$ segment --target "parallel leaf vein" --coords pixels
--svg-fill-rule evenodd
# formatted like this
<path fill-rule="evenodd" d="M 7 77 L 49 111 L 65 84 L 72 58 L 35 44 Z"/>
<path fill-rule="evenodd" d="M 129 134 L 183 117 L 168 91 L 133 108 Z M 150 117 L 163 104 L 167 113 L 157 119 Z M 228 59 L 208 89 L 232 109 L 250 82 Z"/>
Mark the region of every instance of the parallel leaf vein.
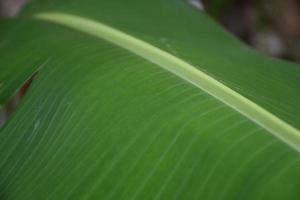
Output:
<path fill-rule="evenodd" d="M 208 93 L 237 111 L 267 130 L 275 136 L 283 141 L 295 149 L 300 152 L 300 131 L 268 111 L 258 105 L 215 79 L 187 62 L 175 56 L 133 36 L 97 21 L 79 16 L 62 13 L 47 12 L 36 14 L 34 17 L 40 20 L 43 20 L 62 25 L 102 39 L 125 49 L 159 66 L 185 80 Z"/>

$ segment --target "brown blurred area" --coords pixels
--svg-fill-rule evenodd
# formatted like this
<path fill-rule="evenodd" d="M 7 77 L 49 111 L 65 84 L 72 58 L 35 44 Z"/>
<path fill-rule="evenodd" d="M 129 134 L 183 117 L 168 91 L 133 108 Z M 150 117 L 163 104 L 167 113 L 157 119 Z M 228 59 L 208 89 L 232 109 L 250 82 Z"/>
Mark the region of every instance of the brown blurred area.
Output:
<path fill-rule="evenodd" d="M 0 13 L 1 17 L 12 18 L 10 17 L 15 17 L 19 12 L 22 7 L 28 0 L 0 0 Z"/>
<path fill-rule="evenodd" d="M 7 120 L 7 119 L 12 113 L 20 102 L 30 85 L 35 75 L 34 73 L 34 75 L 24 82 L 22 86 L 20 86 L 14 94 L 2 105 L 0 105 L 0 128 L 4 125 Z M 23 7 L 28 0 L 0 0 L 0 14 L 1 18 L 11 18 L 17 16 L 22 7 Z"/>
<path fill-rule="evenodd" d="M 227 29 L 243 41 L 259 51 L 269 55 L 297 62 L 300 62 L 300 0 L 202 0 L 202 4 L 204 5 L 204 9 Z"/>

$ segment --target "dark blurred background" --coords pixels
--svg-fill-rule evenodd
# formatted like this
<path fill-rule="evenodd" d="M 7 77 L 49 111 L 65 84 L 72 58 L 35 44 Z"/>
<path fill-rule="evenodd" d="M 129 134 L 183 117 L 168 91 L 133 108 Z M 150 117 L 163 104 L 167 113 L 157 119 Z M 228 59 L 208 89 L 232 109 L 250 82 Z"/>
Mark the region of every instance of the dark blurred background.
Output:
<path fill-rule="evenodd" d="M 261 52 L 265 54 L 293 61 L 300 63 L 300 0 L 194 0 L 195 6 L 199 1 L 206 12 L 207 12 L 224 27 L 235 35 L 241 40 Z"/>

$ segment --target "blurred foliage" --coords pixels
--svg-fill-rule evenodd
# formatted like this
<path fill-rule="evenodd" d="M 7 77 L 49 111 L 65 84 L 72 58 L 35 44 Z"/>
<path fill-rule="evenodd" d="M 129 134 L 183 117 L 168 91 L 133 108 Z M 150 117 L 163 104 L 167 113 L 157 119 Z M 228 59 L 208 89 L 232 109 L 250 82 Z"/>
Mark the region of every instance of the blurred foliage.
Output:
<path fill-rule="evenodd" d="M 246 43 L 252 46 L 261 52 L 274 56 L 286 59 L 293 61 L 300 62 L 300 0 L 202 0 L 206 11 L 217 20 L 225 27 Z"/>

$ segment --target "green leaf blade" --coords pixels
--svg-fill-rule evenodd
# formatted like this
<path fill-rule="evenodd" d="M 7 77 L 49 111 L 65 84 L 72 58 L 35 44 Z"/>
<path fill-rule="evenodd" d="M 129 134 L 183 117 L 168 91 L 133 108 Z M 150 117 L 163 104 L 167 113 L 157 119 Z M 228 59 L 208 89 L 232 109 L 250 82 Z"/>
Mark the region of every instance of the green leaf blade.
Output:
<path fill-rule="evenodd" d="M 299 199 L 299 153 L 251 120 L 209 94 L 156 64 L 122 48 L 105 41 L 78 31 L 37 20 L 28 19 L 7 27 L 7 37 L 12 43 L 1 47 L 0 63 L 8 73 L 4 76 L 7 80 L 15 73 L 27 73 L 35 59 L 45 63 L 18 109 L 0 132 L 0 194 L 3 199 L 164 199 L 284 199 Z M 251 51 L 224 32 L 202 13 L 198 14 L 180 1 L 122 1 L 88 1 L 84 3 L 73 0 L 58 3 L 53 1 L 34 2 L 25 13 L 30 16 L 34 10 L 72 13 L 102 22 L 175 56 L 200 70 L 294 127 L 299 128 L 297 109 L 299 105 L 299 70 L 297 65 L 262 57 Z M 32 55 L 19 60 L 16 68 L 8 61 L 16 56 L 12 50 L 17 42 L 24 44 L 15 46 L 18 55 Z M 6 95 L 18 85 L 12 80 L 13 85 Z M 9 45 L 11 50 L 3 51 Z M 17 81 L 23 82 L 23 75 Z"/>

